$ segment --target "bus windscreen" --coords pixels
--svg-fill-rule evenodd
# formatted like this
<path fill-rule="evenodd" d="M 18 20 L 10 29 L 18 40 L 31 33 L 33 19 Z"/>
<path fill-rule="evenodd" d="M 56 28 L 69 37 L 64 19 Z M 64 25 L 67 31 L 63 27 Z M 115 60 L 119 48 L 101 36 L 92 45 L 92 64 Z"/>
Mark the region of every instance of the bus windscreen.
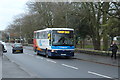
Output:
<path fill-rule="evenodd" d="M 74 46 L 74 40 L 73 35 L 73 31 L 67 31 L 61 30 L 57 31 L 58 30 L 54 31 L 53 30 L 52 39 L 52 45 L 55 46 Z"/>

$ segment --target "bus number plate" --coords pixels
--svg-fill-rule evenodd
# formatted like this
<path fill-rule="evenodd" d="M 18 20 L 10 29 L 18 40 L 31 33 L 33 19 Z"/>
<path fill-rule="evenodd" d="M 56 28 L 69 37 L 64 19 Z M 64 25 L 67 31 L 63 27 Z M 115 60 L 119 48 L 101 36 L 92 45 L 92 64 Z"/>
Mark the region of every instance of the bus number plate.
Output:
<path fill-rule="evenodd" d="M 16 52 L 20 52 L 20 50 L 16 50 Z"/>
<path fill-rule="evenodd" d="M 60 54 L 63 55 L 67 55 L 65 54 Z"/>

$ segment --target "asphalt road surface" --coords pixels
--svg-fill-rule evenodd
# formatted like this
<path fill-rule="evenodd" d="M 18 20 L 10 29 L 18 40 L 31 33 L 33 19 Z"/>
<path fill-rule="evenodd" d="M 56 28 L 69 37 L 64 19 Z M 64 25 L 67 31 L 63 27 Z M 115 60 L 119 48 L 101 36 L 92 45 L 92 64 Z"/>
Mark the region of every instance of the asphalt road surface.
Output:
<path fill-rule="evenodd" d="M 7 45 L 7 48 L 8 52 L 3 54 L 8 57 L 11 61 L 16 63 L 16 64 L 20 66 L 20 68 L 24 70 L 31 75 L 36 78 L 107 78 L 109 79 L 118 78 L 118 67 L 106 65 L 96 63 L 85 61 L 74 59 L 57 58 L 53 59 L 44 57 L 45 56 L 36 55 L 36 53 L 32 50 L 28 48 L 30 47 L 24 47 L 24 53 L 12 54 L 12 47 L 9 45 Z M 5 75 L 4 73 L 3 76 Z"/>

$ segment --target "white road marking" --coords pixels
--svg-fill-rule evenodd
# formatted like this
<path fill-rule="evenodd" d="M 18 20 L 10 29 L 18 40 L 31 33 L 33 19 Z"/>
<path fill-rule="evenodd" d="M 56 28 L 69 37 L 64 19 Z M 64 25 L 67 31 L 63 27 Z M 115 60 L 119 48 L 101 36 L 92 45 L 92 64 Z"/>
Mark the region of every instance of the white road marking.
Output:
<path fill-rule="evenodd" d="M 11 60 L 12 63 L 15 63 L 15 61 Z"/>
<path fill-rule="evenodd" d="M 33 55 L 31 54 L 31 56 L 35 56 Z"/>
<path fill-rule="evenodd" d="M 47 59 L 48 62 L 57 63 L 55 61 Z"/>
<path fill-rule="evenodd" d="M 100 74 L 94 72 L 88 71 L 88 73 L 92 74 L 103 77 L 108 78 L 112 79 L 111 78 L 111 77 Z"/>
<path fill-rule="evenodd" d="M 64 66 L 75 69 L 79 69 L 76 67 L 64 64 L 61 64 Z"/>
<path fill-rule="evenodd" d="M 40 57 L 40 59 L 44 59 L 42 58 Z"/>
<path fill-rule="evenodd" d="M 40 59 L 44 59 L 41 57 L 36 56 L 36 58 Z"/>
<path fill-rule="evenodd" d="M 31 53 L 30 56 L 32 56 Z"/>
<path fill-rule="evenodd" d="M 37 56 L 36 56 L 36 58 L 41 58 Z"/>
<path fill-rule="evenodd" d="M 29 54 L 27 55 L 33 56 L 35 55 Z"/>

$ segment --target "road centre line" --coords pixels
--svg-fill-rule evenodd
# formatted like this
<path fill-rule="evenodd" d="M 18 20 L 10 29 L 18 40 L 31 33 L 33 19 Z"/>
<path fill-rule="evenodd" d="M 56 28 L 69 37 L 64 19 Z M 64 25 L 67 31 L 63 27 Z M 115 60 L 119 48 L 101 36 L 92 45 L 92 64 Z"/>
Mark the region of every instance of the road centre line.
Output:
<path fill-rule="evenodd" d="M 35 55 L 29 54 L 27 55 L 33 56 Z"/>
<path fill-rule="evenodd" d="M 32 54 L 27 54 L 30 55 Z"/>
<path fill-rule="evenodd" d="M 25 53 L 26 54 L 30 55 L 31 56 L 35 56 L 33 54 Z"/>
<path fill-rule="evenodd" d="M 32 56 L 31 53 L 30 56 Z"/>
<path fill-rule="evenodd" d="M 38 56 L 36 56 L 36 58 L 40 59 L 44 59 Z"/>
<path fill-rule="evenodd" d="M 42 58 L 40 57 L 40 59 L 44 59 Z"/>
<path fill-rule="evenodd" d="M 46 59 L 48 62 L 56 63 L 56 62 L 52 60 Z"/>
<path fill-rule="evenodd" d="M 88 73 L 93 74 L 99 76 L 106 78 L 108 78 L 112 79 L 113 78 L 105 75 L 104 75 L 97 73 L 94 72 L 88 71 Z"/>
<path fill-rule="evenodd" d="M 33 55 L 31 54 L 31 56 L 35 56 Z"/>
<path fill-rule="evenodd" d="M 15 61 L 13 60 L 10 61 L 13 63 L 15 63 Z"/>
<path fill-rule="evenodd" d="M 77 70 L 79 68 L 76 67 L 64 64 L 61 64 L 64 66 L 75 69 Z"/>
<path fill-rule="evenodd" d="M 36 56 L 36 58 L 41 58 L 37 56 Z"/>

